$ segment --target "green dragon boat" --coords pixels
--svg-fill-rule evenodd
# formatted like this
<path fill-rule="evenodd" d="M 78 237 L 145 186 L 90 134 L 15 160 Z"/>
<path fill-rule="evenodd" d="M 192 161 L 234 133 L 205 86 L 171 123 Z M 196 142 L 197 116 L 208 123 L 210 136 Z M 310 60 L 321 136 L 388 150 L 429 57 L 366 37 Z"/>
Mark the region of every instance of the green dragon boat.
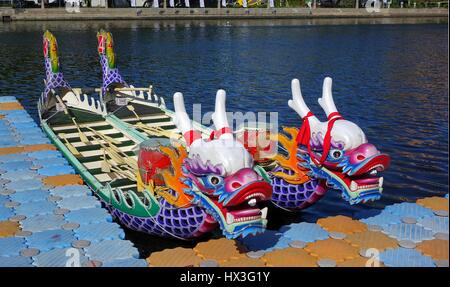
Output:
<path fill-rule="evenodd" d="M 103 74 L 103 85 L 97 89 L 72 88 L 64 79 L 59 63 L 56 38 L 49 32 L 44 33 L 44 51 L 46 72 L 45 89 L 39 101 L 38 107 L 43 129 L 76 169 L 114 217 L 128 228 L 150 234 L 186 239 L 196 238 L 219 228 L 228 239 L 262 232 L 266 229 L 268 211 L 271 206 L 289 211 L 301 210 L 317 202 L 330 189 L 341 190 L 343 198 L 353 204 L 377 199 L 381 196 L 383 180 L 378 174 L 389 166 L 390 158 L 368 143 L 363 131 L 355 124 L 342 118 L 336 109 L 331 92 L 331 78 L 325 78 L 322 97 L 319 101 L 328 117 L 328 122 L 320 122 L 310 111 L 303 100 L 298 79 L 292 80 L 292 98 L 288 105 L 304 119 L 301 129 L 285 127 L 282 134 L 263 128 L 245 128 L 237 132 L 230 127 L 226 113 L 226 92 L 218 89 L 212 119 L 214 128 L 209 128 L 190 120 L 185 108 L 183 94 L 174 93 L 174 112 L 168 109 L 163 98 L 156 95 L 151 87 L 137 88 L 126 83 L 117 68 L 112 35 L 102 30 L 97 34 L 99 55 Z M 257 138 L 261 135 L 267 139 L 262 147 L 258 141 L 250 145 L 249 137 Z M 282 152 L 276 153 L 278 147 Z"/>

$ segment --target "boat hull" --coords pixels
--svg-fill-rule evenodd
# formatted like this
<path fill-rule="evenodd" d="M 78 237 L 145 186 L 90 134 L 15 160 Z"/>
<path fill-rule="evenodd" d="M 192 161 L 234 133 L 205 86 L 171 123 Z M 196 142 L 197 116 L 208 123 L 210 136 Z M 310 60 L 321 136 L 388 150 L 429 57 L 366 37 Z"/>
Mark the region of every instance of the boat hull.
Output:
<path fill-rule="evenodd" d="M 187 208 L 176 208 L 169 204 L 163 200 L 159 201 L 162 207 L 160 211 L 157 215 L 150 217 L 145 217 L 135 216 L 124 212 L 116 208 L 102 200 L 106 207 L 113 217 L 119 221 L 123 225 L 132 230 L 162 237 L 168 237 L 182 239 L 194 239 L 199 237 L 215 228 L 217 224 L 204 210 L 196 206 L 194 206 Z"/>

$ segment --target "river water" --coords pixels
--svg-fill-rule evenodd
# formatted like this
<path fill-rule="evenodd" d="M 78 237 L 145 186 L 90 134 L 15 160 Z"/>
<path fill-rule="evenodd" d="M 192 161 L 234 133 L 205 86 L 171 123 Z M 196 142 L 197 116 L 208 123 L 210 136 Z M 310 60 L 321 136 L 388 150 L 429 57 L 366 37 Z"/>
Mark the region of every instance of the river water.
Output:
<path fill-rule="evenodd" d="M 342 200 L 337 192 L 330 192 L 314 206 L 297 215 L 272 211 L 270 228 L 277 228 L 282 224 L 295 221 L 312 221 L 321 216 L 340 214 L 361 218 L 392 203 L 407 201 L 413 202 L 418 198 L 448 194 L 448 29 L 446 19 L 348 20 L 324 20 L 172 21 L 123 21 L 0 23 L 0 96 L 16 96 L 33 116 L 37 120 L 36 102 L 43 87 L 42 32 L 49 28 L 58 39 L 62 69 L 72 86 L 90 87 L 99 86 L 101 82 L 101 73 L 96 46 L 96 32 L 100 27 L 113 31 L 119 68 L 127 81 L 139 87 L 153 84 L 157 94 L 164 96 L 167 104 L 172 108 L 171 95 L 177 91 L 183 92 L 188 107 L 194 103 L 202 103 L 203 111 L 212 111 L 216 89 L 225 88 L 228 94 L 227 107 L 229 111 L 279 112 L 279 125 L 299 126 L 301 119 L 286 105 L 290 95 L 290 80 L 295 77 L 301 80 L 304 98 L 311 109 L 324 120 L 324 116 L 317 102 L 321 92 L 323 77 L 333 77 L 333 93 L 336 105 L 344 117 L 358 124 L 365 132 L 370 142 L 392 156 L 392 166 L 384 174 L 384 191 L 382 199 L 374 203 L 350 206 Z M 159 239 L 127 231 L 127 235 L 140 249 L 142 256 L 167 247 L 193 244 Z"/>

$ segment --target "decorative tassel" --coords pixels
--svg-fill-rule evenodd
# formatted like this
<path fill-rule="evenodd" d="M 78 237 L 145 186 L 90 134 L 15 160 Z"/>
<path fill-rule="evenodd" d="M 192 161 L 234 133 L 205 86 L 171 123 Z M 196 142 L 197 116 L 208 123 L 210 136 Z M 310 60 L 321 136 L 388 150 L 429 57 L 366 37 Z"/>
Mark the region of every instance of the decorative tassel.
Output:
<path fill-rule="evenodd" d="M 324 138 L 322 155 L 320 159 L 320 166 L 325 161 L 328 155 L 331 145 L 331 131 L 333 127 L 335 122 L 338 120 L 343 119 L 343 118 L 338 112 L 334 112 L 329 114 L 328 118 L 328 122 L 327 131 Z"/>
<path fill-rule="evenodd" d="M 309 121 L 309 117 L 313 116 L 313 112 L 309 112 L 303 119 L 303 123 L 297 136 L 296 140 L 299 145 L 306 146 L 311 159 L 317 167 L 320 167 L 325 161 L 328 155 L 331 145 L 331 131 L 334 125 L 337 120 L 344 119 L 338 112 L 329 113 L 328 120 L 327 131 L 324 138 L 322 155 L 320 159 L 318 160 L 315 155 L 311 150 L 310 142 L 311 134 L 311 130 Z"/>
<path fill-rule="evenodd" d="M 305 146 L 309 146 L 310 144 L 311 131 L 310 128 L 309 117 L 313 116 L 314 115 L 312 112 L 308 112 L 308 113 L 303 119 L 303 123 L 297 136 L 296 140 L 298 144 Z"/>

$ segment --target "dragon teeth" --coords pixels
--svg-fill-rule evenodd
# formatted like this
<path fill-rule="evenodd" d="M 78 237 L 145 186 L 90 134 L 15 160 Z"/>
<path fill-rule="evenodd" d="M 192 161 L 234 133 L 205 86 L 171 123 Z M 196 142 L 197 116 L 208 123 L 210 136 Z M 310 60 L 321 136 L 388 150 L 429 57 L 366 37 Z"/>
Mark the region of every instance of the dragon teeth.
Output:
<path fill-rule="evenodd" d="M 249 199 L 259 197 L 264 198 L 264 194 L 260 193 L 255 193 L 250 195 L 245 198 L 246 200 Z"/>
<path fill-rule="evenodd" d="M 227 213 L 226 218 L 227 225 L 228 224 L 232 224 L 234 221 L 234 217 L 231 213 Z"/>
<path fill-rule="evenodd" d="M 267 217 L 268 208 L 266 207 L 262 209 L 261 210 L 261 217 L 262 219 L 266 219 Z"/>
<path fill-rule="evenodd" d="M 354 192 L 358 190 L 371 188 L 375 188 L 377 185 L 377 184 L 359 185 L 354 181 L 352 181 L 350 185 L 350 190 Z M 383 183 L 383 179 L 382 176 L 379 180 L 378 187 L 381 188 Z"/>
<path fill-rule="evenodd" d="M 358 187 L 358 184 L 354 181 L 352 181 L 350 187 L 351 191 L 357 191 Z"/>
<path fill-rule="evenodd" d="M 266 207 L 261 210 L 261 216 L 253 216 L 238 218 L 236 219 L 231 213 L 227 213 L 226 216 L 226 223 L 228 224 L 232 224 L 236 222 L 242 222 L 261 219 L 266 219 L 268 211 L 268 208 Z"/>

